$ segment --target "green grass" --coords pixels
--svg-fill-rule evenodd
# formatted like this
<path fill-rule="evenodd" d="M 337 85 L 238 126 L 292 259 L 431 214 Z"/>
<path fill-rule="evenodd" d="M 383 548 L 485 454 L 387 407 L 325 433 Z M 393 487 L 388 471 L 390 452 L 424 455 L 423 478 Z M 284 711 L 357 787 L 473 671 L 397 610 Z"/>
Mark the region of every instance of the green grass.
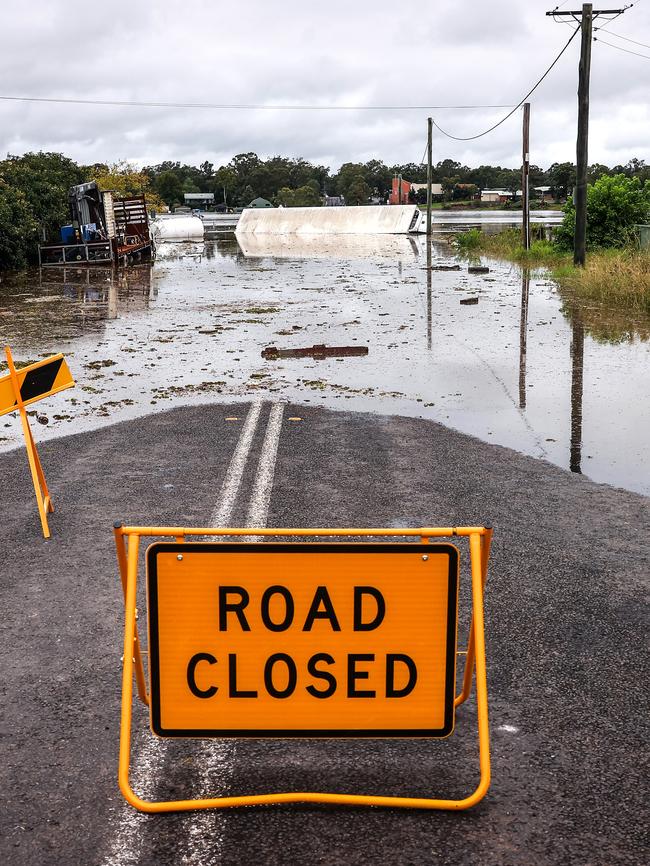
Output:
<path fill-rule="evenodd" d="M 567 263 L 571 260 L 569 254 L 558 252 L 549 241 L 538 239 L 533 241 L 529 250 L 524 250 L 521 243 L 521 230 L 512 228 L 504 230 L 496 234 L 486 234 L 476 227 L 455 236 L 455 241 L 461 250 L 467 253 L 480 253 L 532 265 L 553 267 L 561 263 Z"/>
<path fill-rule="evenodd" d="M 529 251 L 522 249 L 520 230 L 508 229 L 497 234 L 486 234 L 475 228 L 455 236 L 455 242 L 461 252 L 468 257 L 484 255 L 516 262 L 525 267 L 544 268 L 557 283 L 565 308 L 578 309 L 584 322 L 596 339 L 613 342 L 633 339 L 634 335 L 643 340 L 650 338 L 650 252 L 631 248 L 595 250 L 588 252 L 584 268 L 574 266 L 572 254 L 559 251 L 547 240 L 534 240 Z"/>

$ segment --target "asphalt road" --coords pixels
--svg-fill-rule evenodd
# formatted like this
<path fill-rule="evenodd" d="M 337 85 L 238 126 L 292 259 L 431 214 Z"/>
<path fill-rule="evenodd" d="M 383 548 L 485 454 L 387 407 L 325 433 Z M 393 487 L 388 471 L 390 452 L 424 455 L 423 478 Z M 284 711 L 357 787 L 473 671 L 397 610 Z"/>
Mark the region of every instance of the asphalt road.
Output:
<path fill-rule="evenodd" d="M 105 866 L 187 864 L 477 864 L 481 866 L 647 864 L 648 697 L 647 615 L 649 511 L 647 498 L 593 483 L 543 463 L 421 420 L 332 412 L 288 405 L 277 419 L 277 460 L 267 404 L 262 407 L 239 482 L 226 510 L 232 525 L 242 524 L 256 507 L 270 526 L 401 526 L 490 524 L 496 529 L 486 605 L 493 782 L 485 801 L 467 813 L 290 806 L 153 816 L 139 814 L 123 802 L 116 783 L 122 628 L 122 604 L 111 530 L 114 520 L 132 524 L 205 525 L 223 507 L 224 483 L 251 404 L 180 409 L 45 444 L 40 452 L 57 509 L 51 519 L 52 541 L 42 539 L 23 451 L 0 456 L 3 555 L 0 566 L 2 698 L 0 860 L 10 866 L 69 864 Z M 325 740 L 158 741 L 149 733 L 145 711 L 136 709 L 132 784 L 143 796 L 160 797 L 310 789 L 389 794 L 461 795 L 473 790 L 477 779 L 474 706 L 459 710 L 455 732 L 447 741 Z M 269 486 L 260 485 L 259 459 L 271 451 Z"/>

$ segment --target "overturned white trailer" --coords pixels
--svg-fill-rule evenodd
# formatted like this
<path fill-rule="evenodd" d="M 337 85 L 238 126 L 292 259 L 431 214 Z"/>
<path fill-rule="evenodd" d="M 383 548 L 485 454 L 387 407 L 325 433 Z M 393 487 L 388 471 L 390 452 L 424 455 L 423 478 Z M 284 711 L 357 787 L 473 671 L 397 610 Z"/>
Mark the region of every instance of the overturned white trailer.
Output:
<path fill-rule="evenodd" d="M 243 211 L 236 228 L 236 236 L 249 234 L 287 234 L 310 235 L 339 234 L 406 234 L 419 231 L 421 212 L 416 205 L 396 205 L 391 206 L 325 207 L 266 208 L 262 209 L 250 208 Z"/>

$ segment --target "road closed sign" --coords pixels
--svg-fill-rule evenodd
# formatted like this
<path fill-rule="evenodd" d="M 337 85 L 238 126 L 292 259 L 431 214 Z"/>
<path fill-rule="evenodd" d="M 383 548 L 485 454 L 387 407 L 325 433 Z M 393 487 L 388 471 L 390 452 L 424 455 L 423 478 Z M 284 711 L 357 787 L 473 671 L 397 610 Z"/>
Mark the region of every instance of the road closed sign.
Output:
<path fill-rule="evenodd" d="M 328 737 L 445 737 L 453 730 L 459 555 L 452 544 L 322 543 L 154 543 L 147 550 L 150 700 L 152 731 L 163 737 L 264 737 Z"/>

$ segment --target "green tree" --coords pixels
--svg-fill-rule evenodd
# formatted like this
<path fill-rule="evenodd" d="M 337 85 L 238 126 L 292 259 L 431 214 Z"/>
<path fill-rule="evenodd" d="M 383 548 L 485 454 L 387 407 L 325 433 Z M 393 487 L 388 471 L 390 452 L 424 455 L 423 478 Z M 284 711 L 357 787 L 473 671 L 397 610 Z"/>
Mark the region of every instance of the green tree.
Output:
<path fill-rule="evenodd" d="M 171 169 L 167 169 L 159 174 L 155 179 L 154 183 L 156 192 L 161 199 L 171 208 L 176 204 L 180 204 L 183 200 L 183 182 L 177 173 Z"/>
<path fill-rule="evenodd" d="M 344 163 L 340 168 L 338 172 L 333 179 L 336 192 L 344 197 L 348 203 L 349 195 L 349 188 L 360 179 L 365 183 L 365 168 L 363 164 L 359 163 Z"/>
<path fill-rule="evenodd" d="M 285 187 L 278 191 L 276 198 L 277 203 L 285 207 L 317 207 L 322 205 L 322 201 L 319 193 L 316 188 L 317 182 L 311 181 L 295 190 Z"/>
<path fill-rule="evenodd" d="M 22 190 L 10 187 L 6 182 L 0 179 L 0 269 L 14 269 L 23 267 L 27 264 L 28 260 L 33 258 L 38 242 L 38 225 Z"/>
<path fill-rule="evenodd" d="M 635 224 L 647 222 L 650 218 L 650 179 L 643 183 L 636 177 L 630 178 L 621 174 L 614 176 L 603 176 L 587 188 L 587 247 L 591 249 L 601 247 L 622 247 L 629 242 L 632 228 Z M 554 240 L 559 249 L 572 250 L 575 230 L 575 208 L 573 202 L 570 198 L 565 207 L 563 223 L 557 229 Z"/>
<path fill-rule="evenodd" d="M 532 163 L 529 167 L 529 184 L 530 188 L 549 185 L 547 182 L 547 174 L 540 167 Z"/>
<path fill-rule="evenodd" d="M 459 181 L 458 176 L 443 176 L 440 182 L 443 190 L 443 199 L 446 201 L 450 200 L 453 196 L 455 188 Z"/>
<path fill-rule="evenodd" d="M 551 165 L 547 172 L 549 184 L 552 188 L 556 199 L 564 198 L 568 198 L 576 182 L 576 168 L 574 164 L 570 162 L 556 163 Z"/>
<path fill-rule="evenodd" d="M 345 196 L 346 205 L 361 205 L 367 203 L 372 191 L 368 183 L 364 180 L 363 176 L 359 174 L 353 178 L 347 188 L 347 192 Z"/>
<path fill-rule="evenodd" d="M 494 189 L 498 187 L 498 179 L 503 170 L 500 166 L 495 167 L 491 166 L 483 165 L 475 169 L 468 170 L 466 182 L 475 184 L 480 189 Z"/>
<path fill-rule="evenodd" d="M 383 201 L 391 189 L 393 175 L 390 169 L 380 160 L 373 159 L 364 164 L 364 178 L 373 191 L 375 191 Z M 416 182 L 414 178 L 408 178 Z"/>
<path fill-rule="evenodd" d="M 182 186 L 183 190 L 183 193 L 198 193 L 202 191 L 196 183 L 188 176 L 183 182 Z"/>
<path fill-rule="evenodd" d="M 592 184 L 602 176 L 609 174 L 609 168 L 602 164 L 594 163 L 588 167 L 587 173 L 587 177 L 588 183 Z"/>
<path fill-rule="evenodd" d="M 120 197 L 126 197 L 144 194 L 148 206 L 160 209 L 164 201 L 156 193 L 151 190 L 151 180 L 149 175 L 132 167 L 127 161 L 123 160 L 111 165 L 97 164 L 91 168 L 91 179 L 96 182 L 102 191 L 113 191 Z"/>
<path fill-rule="evenodd" d="M 231 207 L 235 202 L 235 195 L 237 183 L 237 177 L 235 171 L 229 166 L 223 166 L 218 169 L 214 177 L 214 184 L 215 200 L 220 200 Z"/>
<path fill-rule="evenodd" d="M 497 176 L 497 188 L 506 190 L 512 192 L 514 196 L 521 188 L 522 176 L 520 171 L 516 169 L 502 169 Z"/>
<path fill-rule="evenodd" d="M 68 222 L 70 218 L 69 203 L 69 191 L 72 186 L 89 180 L 89 169 L 80 166 L 62 154 L 41 152 L 25 154 L 21 156 L 9 156 L 0 163 L 0 177 L 9 187 L 21 191 L 33 217 L 44 230 L 48 239 L 55 241 L 59 239 L 60 226 Z"/>

